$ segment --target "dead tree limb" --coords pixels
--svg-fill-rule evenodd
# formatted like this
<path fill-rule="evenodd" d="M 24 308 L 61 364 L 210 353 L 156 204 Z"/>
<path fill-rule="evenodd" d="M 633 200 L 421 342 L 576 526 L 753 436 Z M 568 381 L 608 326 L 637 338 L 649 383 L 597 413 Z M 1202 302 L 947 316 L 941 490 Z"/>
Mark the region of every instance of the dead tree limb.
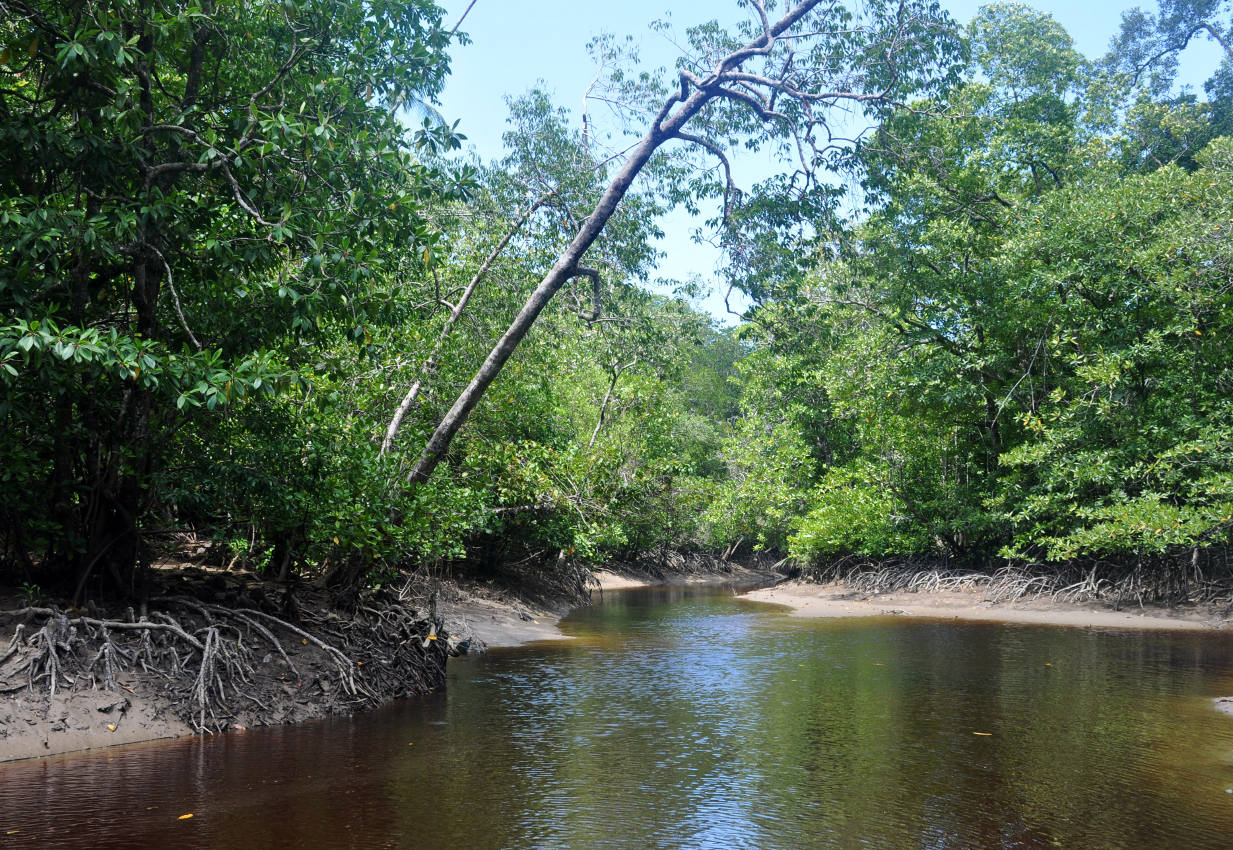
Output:
<path fill-rule="evenodd" d="M 624 371 L 636 365 L 638 361 L 636 356 L 630 363 L 622 364 L 614 360 L 612 366 L 612 375 L 599 412 L 598 420 L 588 443 L 588 451 L 592 449 L 606 420 L 606 414 L 619 378 Z"/>

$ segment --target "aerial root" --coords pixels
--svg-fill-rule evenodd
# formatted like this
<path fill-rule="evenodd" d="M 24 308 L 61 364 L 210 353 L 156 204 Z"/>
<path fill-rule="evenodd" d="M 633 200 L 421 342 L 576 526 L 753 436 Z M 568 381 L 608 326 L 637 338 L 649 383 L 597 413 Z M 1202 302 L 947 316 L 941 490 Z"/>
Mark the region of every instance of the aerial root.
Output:
<path fill-rule="evenodd" d="M 0 656 L 0 665 L 2 665 L 18 651 L 20 647 L 21 637 L 25 629 L 25 624 L 18 624 L 14 634 L 3 656 Z"/>
<path fill-rule="evenodd" d="M 443 685 L 446 643 L 439 621 L 426 622 L 398 601 L 368 602 L 348 616 L 309 610 L 298 624 L 254 608 L 230 608 L 185 597 L 162 597 L 152 600 L 159 608 L 140 621 L 129 611 L 123 619 L 107 619 L 48 608 L 28 608 L 16 613 L 42 623 L 36 630 L 29 622 L 18 624 L 6 648 L 0 650 L 0 693 L 45 690 L 50 701 L 65 688 L 114 689 L 125 686 L 124 673 L 143 673 L 146 684 L 172 700 L 182 718 L 200 732 L 222 731 L 245 703 L 264 713 L 246 722 L 273 722 L 289 697 L 309 711 L 348 712 L 396 698 L 420 693 Z M 315 652 L 320 678 L 304 678 L 285 642 L 294 636 L 298 661 L 312 669 Z M 292 690 L 316 682 L 322 691 Z"/>
<path fill-rule="evenodd" d="M 837 560 L 813 573 L 814 579 L 839 582 L 862 594 L 875 595 L 898 592 L 948 592 L 980 589 L 985 602 L 998 603 L 1045 597 L 1072 604 L 1108 601 L 1117 609 L 1130 600 L 1142 607 L 1146 602 L 1167 603 L 1229 603 L 1225 616 L 1233 612 L 1233 572 L 1217 563 L 1205 570 L 1197 563 L 1198 557 L 1192 554 L 1181 568 L 1179 558 L 1164 556 L 1154 558 L 1080 561 L 1067 565 L 1009 564 L 991 572 L 938 568 L 934 559 L 906 558 L 878 562 L 862 557 L 851 556 Z"/>
<path fill-rule="evenodd" d="M 116 686 L 116 677 L 119 669 L 117 661 L 125 662 L 125 666 L 132 663 L 135 658 L 135 653 L 118 646 L 112 638 L 106 626 L 101 626 L 99 638 L 101 645 L 88 667 L 92 676 L 92 687 L 97 688 L 97 680 L 93 678 L 95 668 L 100 666 L 103 679 L 103 684 L 106 689 L 114 690 Z"/>
<path fill-rule="evenodd" d="M 237 682 L 251 682 L 253 673 L 251 667 L 244 658 L 244 653 L 236 648 L 241 645 L 222 640 L 219 626 L 209 626 L 204 629 L 203 650 L 200 667 L 193 688 L 193 694 L 198 714 L 197 728 L 202 734 L 224 727 L 226 722 L 220 721 L 215 711 L 216 705 L 224 705 L 227 699 L 227 684 L 231 682 L 238 695 L 240 691 Z M 213 721 L 212 727 L 206 724 L 207 712 Z"/>

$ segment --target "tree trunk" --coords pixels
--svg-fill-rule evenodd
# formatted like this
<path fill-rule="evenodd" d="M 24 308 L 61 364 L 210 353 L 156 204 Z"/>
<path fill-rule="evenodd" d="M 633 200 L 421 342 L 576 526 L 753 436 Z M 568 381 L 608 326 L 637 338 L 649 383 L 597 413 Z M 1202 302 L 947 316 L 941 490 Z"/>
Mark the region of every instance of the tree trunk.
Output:
<path fill-rule="evenodd" d="M 528 299 L 522 309 L 434 431 L 410 473 L 409 480 L 414 483 L 428 480 L 481 397 L 498 375 L 548 303 L 566 282 L 583 272 L 579 264 L 629 190 L 632 183 L 661 145 L 674 138 L 690 142 L 720 156 L 719 147 L 703 139 L 684 132 L 684 127 L 709 101 L 722 99 L 751 109 L 761 122 L 787 122 L 799 131 L 793 118 L 776 106 L 777 97 L 802 104 L 804 120 L 812 126 L 824 123 L 812 117 L 815 106 L 845 100 L 863 103 L 888 100 L 889 88 L 877 94 L 846 90 L 842 84 L 836 91 L 802 92 L 789 80 L 744 73 L 740 69 L 750 58 L 769 55 L 779 38 L 821 4 L 821 0 L 804 0 L 785 10 L 783 17 L 771 24 L 763 0 L 747 0 L 761 18 L 763 32 L 719 61 L 705 79 L 684 68 L 679 71 L 680 89 L 665 100 L 642 139 L 633 148 L 576 236 Z M 890 60 L 894 47 L 887 47 L 886 59 Z M 791 62 L 780 73 L 790 75 Z"/>
<path fill-rule="evenodd" d="M 605 423 L 607 410 L 611 401 L 615 388 L 620 376 L 624 371 L 638 363 L 636 358 L 628 364 L 620 364 L 614 361 L 612 377 L 601 405 L 597 422 L 587 446 L 588 451 L 592 449 L 602 428 Z"/>
<path fill-rule="evenodd" d="M 466 307 L 475 290 L 508 244 L 534 212 L 557 193 L 554 188 L 543 195 L 526 209 L 487 257 L 453 307 L 428 357 L 421 366 L 419 375 L 403 398 L 389 424 L 379 453 L 383 455 L 390 451 L 407 413 L 418 397 L 424 383 L 436 371 L 441 353 L 458 319 Z"/>
<path fill-rule="evenodd" d="M 498 341 L 476 374 L 434 431 L 409 475 L 410 482 L 423 482 L 429 478 L 447 451 L 451 442 L 487 389 L 491 385 L 548 303 L 564 284 L 577 275 L 577 269 L 585 253 L 598 237 L 637 176 L 658 148 L 698 112 L 710 97 L 704 92 L 696 89 L 678 111 L 661 122 L 657 120 L 631 153 L 629 158 L 608 186 L 593 212 L 584 222 L 579 232 L 529 298 L 506 332 Z"/>

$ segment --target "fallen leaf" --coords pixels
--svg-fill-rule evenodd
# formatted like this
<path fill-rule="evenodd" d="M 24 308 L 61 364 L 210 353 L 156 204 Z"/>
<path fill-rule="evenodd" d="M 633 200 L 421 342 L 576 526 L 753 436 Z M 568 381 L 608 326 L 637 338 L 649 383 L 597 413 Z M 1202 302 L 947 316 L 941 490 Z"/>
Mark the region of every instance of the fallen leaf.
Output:
<path fill-rule="evenodd" d="M 194 813 L 187 813 L 178 817 L 177 820 L 183 820 L 190 819 L 194 817 Z"/>
<path fill-rule="evenodd" d="M 985 732 L 974 731 L 972 734 L 976 736 L 992 736 L 993 733 Z"/>
<path fill-rule="evenodd" d="M 112 723 L 110 723 L 106 725 L 107 730 L 115 732 L 116 728 L 116 724 Z"/>
<path fill-rule="evenodd" d="M 414 746 L 414 742 L 410 742 L 409 741 L 408 746 Z"/>
<path fill-rule="evenodd" d="M 306 639 L 302 639 L 302 641 L 301 641 L 303 645 L 307 645 L 308 644 L 308 640 Z"/>
<path fill-rule="evenodd" d="M 17 834 L 21 831 L 19 830 L 13 829 L 15 830 L 10 830 L 6 832 L 6 835 L 13 835 Z"/>

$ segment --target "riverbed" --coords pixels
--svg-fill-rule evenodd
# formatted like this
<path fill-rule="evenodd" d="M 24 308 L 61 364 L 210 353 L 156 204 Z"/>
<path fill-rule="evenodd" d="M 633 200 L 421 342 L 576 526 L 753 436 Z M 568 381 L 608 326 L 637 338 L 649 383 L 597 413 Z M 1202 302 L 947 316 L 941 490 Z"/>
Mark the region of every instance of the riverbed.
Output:
<path fill-rule="evenodd" d="M 1233 829 L 1233 720 L 1212 710 L 1212 697 L 1233 692 L 1233 642 L 1223 633 L 1066 629 L 1014 624 L 940 622 L 899 617 L 799 620 L 780 607 L 739 600 L 725 588 L 674 587 L 619 591 L 561 621 L 571 640 L 540 643 L 452 661 L 446 691 L 356 717 L 201 739 L 181 739 L 0 766 L 0 847 L 185 848 L 423 847 L 498 848 L 909 848 L 1227 848 Z"/>

